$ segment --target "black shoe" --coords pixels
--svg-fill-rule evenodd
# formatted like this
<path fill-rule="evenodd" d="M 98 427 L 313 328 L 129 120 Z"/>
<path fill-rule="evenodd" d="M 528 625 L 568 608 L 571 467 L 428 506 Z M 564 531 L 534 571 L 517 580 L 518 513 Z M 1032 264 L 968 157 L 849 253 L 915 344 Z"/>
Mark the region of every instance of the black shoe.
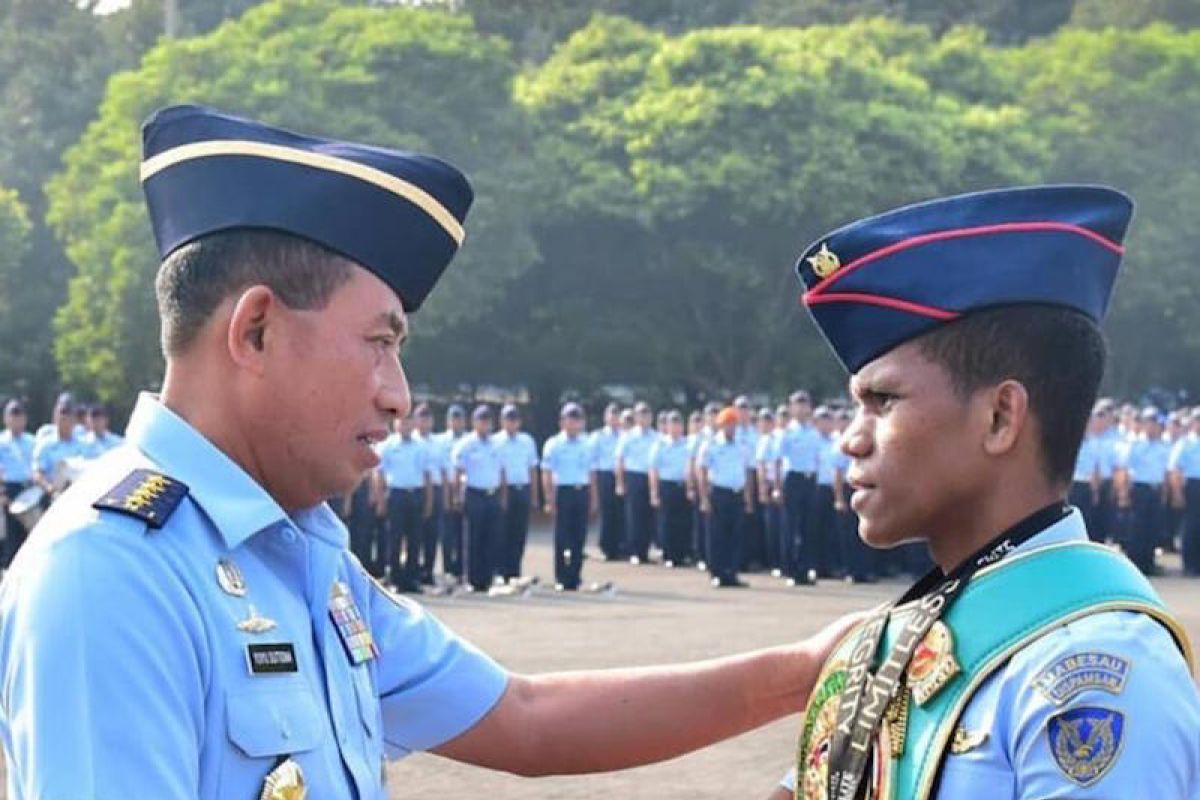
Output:
<path fill-rule="evenodd" d="M 573 592 L 578 590 L 578 585 L 572 584 L 556 583 L 555 587 L 555 591 L 560 593 L 565 592 Z"/>
<path fill-rule="evenodd" d="M 748 588 L 749 584 L 735 577 L 727 577 L 725 578 L 713 578 L 712 585 L 716 588 Z"/>

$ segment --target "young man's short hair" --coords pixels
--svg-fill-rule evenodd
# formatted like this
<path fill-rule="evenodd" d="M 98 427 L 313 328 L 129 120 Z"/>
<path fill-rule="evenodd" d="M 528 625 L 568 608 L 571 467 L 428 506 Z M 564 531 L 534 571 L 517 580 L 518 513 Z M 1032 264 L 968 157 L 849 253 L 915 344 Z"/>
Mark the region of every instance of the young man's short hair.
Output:
<path fill-rule="evenodd" d="M 1020 305 L 975 312 L 919 338 L 918 343 L 924 355 L 947 370 L 957 393 L 964 399 L 977 390 L 1010 379 L 1020 382 L 1028 391 L 1030 408 L 1038 426 L 1045 475 L 1056 485 L 1071 482 L 1077 456 L 1102 379 L 1106 357 L 1106 344 L 1097 326 L 1085 315 L 1069 309 L 1050 306 Z"/>

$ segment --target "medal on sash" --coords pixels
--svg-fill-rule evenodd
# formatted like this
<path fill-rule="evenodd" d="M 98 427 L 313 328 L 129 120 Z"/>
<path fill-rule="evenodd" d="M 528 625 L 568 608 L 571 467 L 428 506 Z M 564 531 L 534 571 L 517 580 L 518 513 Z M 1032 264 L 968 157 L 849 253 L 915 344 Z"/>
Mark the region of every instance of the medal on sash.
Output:
<path fill-rule="evenodd" d="M 336 580 L 331 591 L 330 604 L 330 616 L 351 661 L 356 666 L 379 656 L 379 651 L 371 633 L 362 617 L 346 584 Z"/>

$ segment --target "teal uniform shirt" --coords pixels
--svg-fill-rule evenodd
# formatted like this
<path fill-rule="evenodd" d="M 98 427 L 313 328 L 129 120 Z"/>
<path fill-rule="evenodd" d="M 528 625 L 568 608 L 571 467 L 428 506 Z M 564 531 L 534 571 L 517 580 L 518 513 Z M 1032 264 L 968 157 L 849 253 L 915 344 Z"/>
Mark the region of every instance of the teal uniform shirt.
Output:
<path fill-rule="evenodd" d="M 302 768 L 310 797 L 325 800 L 386 800 L 381 774 L 384 760 L 436 747 L 467 731 L 497 703 L 509 678 L 495 662 L 445 628 L 421 606 L 381 591 L 347 549 L 347 529 L 325 504 L 288 514 L 251 477 L 184 421 L 151 397 L 143 394 L 130 422 L 127 443 L 104 456 L 52 506 L 20 552 L 0 589 L 0 734 L 4 746 L 10 800 L 153 798 L 157 800 L 225 800 L 260 797 L 265 776 L 287 757 Z M 135 469 L 154 469 L 188 492 L 156 529 L 133 515 L 93 508 Z M 336 595 L 343 614 L 352 608 L 373 641 L 375 654 L 354 649 L 332 613 Z"/>
<path fill-rule="evenodd" d="M 1166 628 L 1148 615 L 1125 611 L 1098 612 L 1062 625 L 1018 651 L 1004 666 L 986 678 L 968 702 L 958 723 L 967 745 L 946 755 L 935 797 L 939 800 L 1045 800 L 1052 798 L 1119 800 L 1138 798 L 1200 800 L 1200 694 L 1180 650 Z M 1012 552 L 1019 553 L 1063 543 L 1088 540 L 1081 513 L 1077 509 Z M 1105 769 L 1084 785 L 1072 767 L 1085 760 Z M 1120 720 L 1105 739 L 1089 720 Z M 1072 730 L 1079 739 L 1065 754 L 1061 747 L 1070 743 Z M 794 786 L 794 771 L 783 783 Z"/>
<path fill-rule="evenodd" d="M 35 447 L 35 438 L 27 432 L 15 436 L 11 430 L 6 429 L 0 433 L 0 480 L 11 483 L 27 483 L 32 480 L 33 460 L 33 455 Z"/>

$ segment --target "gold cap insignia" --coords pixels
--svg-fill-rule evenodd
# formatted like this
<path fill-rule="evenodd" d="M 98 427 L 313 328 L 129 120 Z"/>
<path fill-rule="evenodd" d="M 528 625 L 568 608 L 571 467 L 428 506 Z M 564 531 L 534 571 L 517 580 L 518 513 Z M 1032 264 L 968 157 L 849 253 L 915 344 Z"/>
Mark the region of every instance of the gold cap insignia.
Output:
<path fill-rule="evenodd" d="M 301 767 L 294 759 L 288 758 L 268 774 L 265 780 L 260 800 L 305 800 L 307 793 L 306 784 Z"/>
<path fill-rule="evenodd" d="M 839 257 L 829 249 L 827 243 L 822 243 L 820 250 L 814 255 L 807 259 L 816 275 L 820 278 L 825 278 L 831 275 L 841 267 L 841 263 Z"/>

